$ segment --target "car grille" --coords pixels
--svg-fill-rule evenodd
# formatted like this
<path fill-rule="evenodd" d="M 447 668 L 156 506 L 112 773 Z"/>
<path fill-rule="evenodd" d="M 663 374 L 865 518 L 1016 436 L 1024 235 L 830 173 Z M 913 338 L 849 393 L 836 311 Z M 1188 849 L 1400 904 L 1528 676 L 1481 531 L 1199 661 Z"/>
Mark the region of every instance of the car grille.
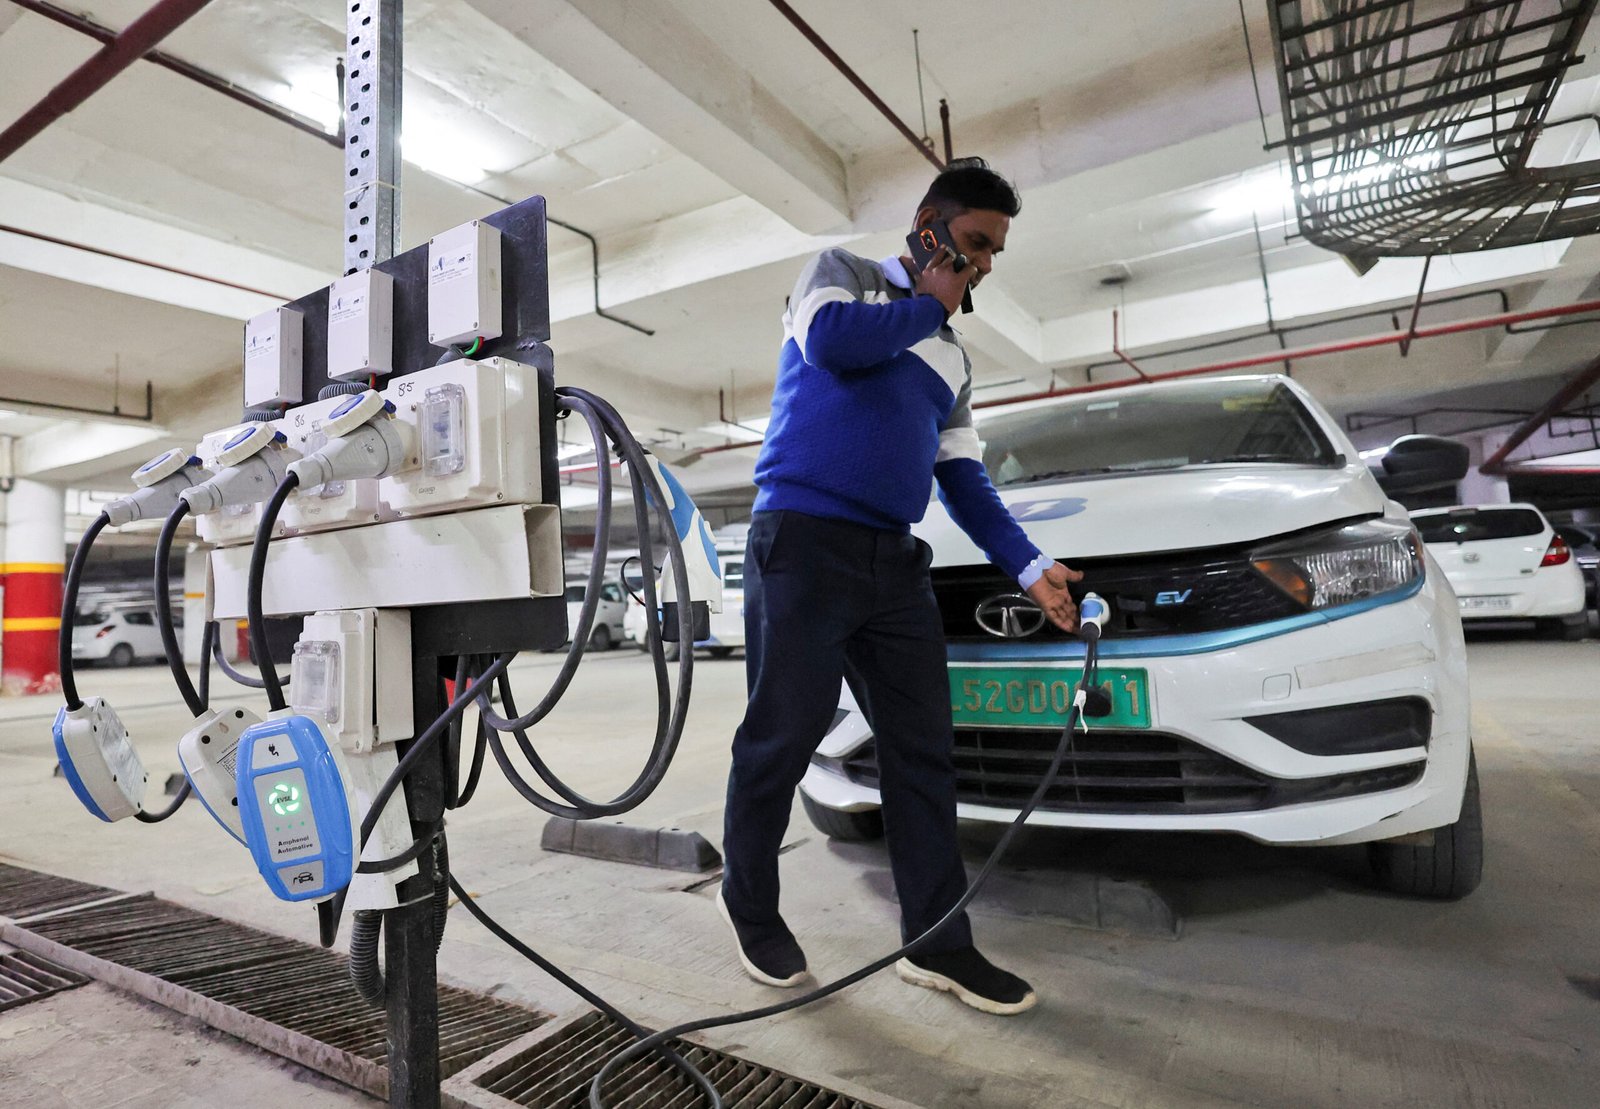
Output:
<path fill-rule="evenodd" d="M 1278 779 L 1262 774 L 1188 739 L 1160 732 L 1107 730 L 1078 734 L 1040 808 L 1051 811 L 1120 814 L 1208 814 L 1256 811 L 1395 789 L 1417 782 L 1425 768 L 1422 761 L 1381 769 L 1303 779 Z M 959 803 L 1017 809 L 1027 801 L 1046 772 L 1060 738 L 1060 731 L 1045 729 L 956 729 L 954 755 Z M 874 740 L 841 761 L 849 780 L 875 789 L 880 781 Z"/>
<path fill-rule="evenodd" d="M 1075 597 L 1092 590 L 1109 601 L 1112 617 L 1104 632 L 1109 637 L 1124 638 L 1197 633 L 1230 629 L 1302 614 L 1306 610 L 1239 557 L 1219 559 L 1213 551 L 1208 555 L 1180 555 L 1131 560 L 1074 560 L 1071 564 L 1086 575 L 1083 582 L 1072 587 Z M 931 578 L 948 640 L 994 639 L 978 625 L 975 613 L 979 604 L 990 597 L 1019 591 L 1015 581 L 988 566 L 935 569 Z M 1071 638 L 1048 623 L 1030 638 L 1043 640 Z"/>

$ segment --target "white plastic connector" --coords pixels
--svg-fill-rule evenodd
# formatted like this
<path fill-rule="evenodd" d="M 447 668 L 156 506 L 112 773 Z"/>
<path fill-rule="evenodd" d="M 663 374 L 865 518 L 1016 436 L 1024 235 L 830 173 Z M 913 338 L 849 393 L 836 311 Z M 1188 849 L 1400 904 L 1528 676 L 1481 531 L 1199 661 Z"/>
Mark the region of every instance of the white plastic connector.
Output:
<path fill-rule="evenodd" d="M 721 564 L 709 526 L 675 475 L 656 457 L 646 452 L 646 462 L 656 474 L 667 503 L 664 508 L 676 528 L 687 566 L 690 602 L 707 604 L 710 612 L 722 612 L 723 586 Z M 664 607 L 684 599 L 676 596 L 676 579 L 669 569 L 664 569 L 658 595 Z"/>
<path fill-rule="evenodd" d="M 195 792 L 213 818 L 241 844 L 245 842 L 242 824 L 239 816 L 236 785 L 238 746 L 244 730 L 261 719 L 256 714 L 238 705 L 221 709 L 208 709 L 196 719 L 192 728 L 179 739 L 178 750 L 180 763 Z"/>
<path fill-rule="evenodd" d="M 75 795 L 93 815 L 109 823 L 123 819 L 142 811 L 147 779 L 145 768 L 129 740 L 127 731 L 114 709 L 101 698 L 90 698 L 73 711 L 64 706 L 58 711 L 53 730 L 58 761 Z"/>
<path fill-rule="evenodd" d="M 229 506 L 256 504 L 267 500 L 286 476 L 288 464 L 296 459 L 291 452 L 275 447 L 253 455 L 240 464 L 228 467 L 202 483 L 181 493 L 180 498 L 188 503 L 193 514 L 202 515 Z"/>
<path fill-rule="evenodd" d="M 165 517 L 176 505 L 182 493 L 192 487 L 210 479 L 212 475 L 201 466 L 198 458 L 181 449 L 172 449 L 151 460 L 133 474 L 131 479 L 138 488 L 136 492 L 108 503 L 104 510 L 112 526 L 119 527 L 136 520 Z"/>
<path fill-rule="evenodd" d="M 347 785 L 352 796 L 357 821 L 364 819 L 381 787 L 397 766 L 398 756 L 394 746 L 387 745 L 363 754 L 341 753 Z M 403 790 L 396 790 L 386 804 L 360 857 L 363 862 L 391 858 L 405 851 L 412 843 L 411 824 Z M 400 882 L 419 873 L 417 864 L 412 862 L 392 871 L 371 874 L 355 873 L 350 884 L 346 904 L 351 910 L 396 908 L 400 903 L 396 888 Z"/>
<path fill-rule="evenodd" d="M 182 469 L 185 465 L 198 466 L 200 460 L 188 452 L 177 448 L 173 448 L 149 460 L 131 475 L 131 479 L 137 488 L 147 488 L 161 481 Z"/>
<path fill-rule="evenodd" d="M 236 466 L 275 443 L 281 443 L 286 440 L 282 433 L 268 423 L 254 423 L 241 428 L 218 450 L 217 463 L 224 468 Z"/>
<path fill-rule="evenodd" d="M 287 472 L 297 474 L 301 489 L 311 489 L 330 481 L 378 478 L 401 472 L 411 464 L 412 456 L 400 424 L 388 415 L 393 405 L 387 405 L 374 393 L 369 393 L 379 406 L 377 417 L 333 438 L 319 450 L 288 465 Z M 335 434 L 330 421 L 329 432 Z"/>

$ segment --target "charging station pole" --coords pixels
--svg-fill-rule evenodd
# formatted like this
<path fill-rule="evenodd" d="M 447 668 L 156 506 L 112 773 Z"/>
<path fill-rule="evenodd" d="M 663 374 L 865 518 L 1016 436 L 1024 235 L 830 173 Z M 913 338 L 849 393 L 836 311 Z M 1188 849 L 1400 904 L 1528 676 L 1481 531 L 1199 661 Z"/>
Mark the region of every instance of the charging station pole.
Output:
<path fill-rule="evenodd" d="M 347 276 L 391 259 L 399 250 L 403 44 L 403 0 L 347 0 L 346 75 L 342 108 L 345 122 L 344 272 Z M 399 886 L 400 907 L 385 912 L 384 929 L 387 994 L 389 1104 L 396 1109 L 437 1109 L 440 1103 L 436 942 L 432 902 L 436 878 L 431 851 L 418 858 L 419 873 Z M 430 758 L 410 774 L 403 785 L 415 835 L 423 835 L 443 817 L 442 762 Z M 440 714 L 438 659 L 418 656 L 413 661 L 415 721 L 433 720 Z"/>

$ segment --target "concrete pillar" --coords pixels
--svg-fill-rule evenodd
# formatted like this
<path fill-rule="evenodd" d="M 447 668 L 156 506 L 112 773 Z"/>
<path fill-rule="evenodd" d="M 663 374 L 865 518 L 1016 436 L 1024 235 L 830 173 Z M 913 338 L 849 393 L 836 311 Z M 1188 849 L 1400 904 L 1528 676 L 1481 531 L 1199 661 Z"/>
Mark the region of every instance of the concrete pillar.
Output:
<path fill-rule="evenodd" d="M 10 695 L 59 691 L 58 653 L 65 552 L 64 489 L 25 479 L 15 479 L 14 488 L 5 497 L 6 525 L 5 529 L 3 618 L 0 629 L 0 692 Z"/>
<path fill-rule="evenodd" d="M 1480 464 L 1504 442 L 1509 433 L 1509 429 L 1497 429 L 1486 434 L 1460 437 L 1470 448 L 1470 468 L 1458 487 L 1458 503 L 1466 505 L 1501 504 L 1510 502 L 1509 483 L 1505 477 L 1486 475 L 1479 470 Z"/>

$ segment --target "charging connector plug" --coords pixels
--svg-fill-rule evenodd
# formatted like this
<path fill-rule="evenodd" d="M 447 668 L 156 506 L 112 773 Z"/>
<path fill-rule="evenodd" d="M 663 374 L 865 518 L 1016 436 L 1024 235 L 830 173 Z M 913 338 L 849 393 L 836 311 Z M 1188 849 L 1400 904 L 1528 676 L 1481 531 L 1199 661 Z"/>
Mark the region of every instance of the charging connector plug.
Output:
<path fill-rule="evenodd" d="M 129 740 L 127 730 L 113 708 L 101 698 L 90 698 L 76 709 L 59 709 L 53 728 L 54 744 L 58 761 L 72 791 L 89 812 L 103 821 L 114 822 L 142 812 L 147 780 L 145 768 Z"/>
<path fill-rule="evenodd" d="M 141 519 L 164 519 L 176 505 L 180 497 L 186 490 L 211 479 L 211 473 L 202 467 L 199 459 L 187 451 L 175 448 L 155 457 L 133 473 L 132 480 L 137 487 L 136 492 L 107 504 L 104 510 L 112 527 L 118 527 Z"/>
<path fill-rule="evenodd" d="M 255 424 L 242 430 L 225 445 L 217 460 L 225 467 L 208 480 L 181 493 L 179 498 L 188 503 L 191 513 L 198 516 L 231 506 L 256 504 L 267 500 L 284 478 L 289 464 L 298 458 L 297 453 L 284 447 L 287 437 L 266 424 Z"/>
<path fill-rule="evenodd" d="M 288 465 L 288 472 L 297 474 L 300 489 L 314 489 L 330 481 L 373 479 L 389 476 L 406 469 L 414 453 L 407 442 L 409 427 L 392 418 L 396 407 L 372 389 L 351 397 L 329 414 L 324 428 L 330 441 L 317 451 Z"/>
<path fill-rule="evenodd" d="M 195 719 L 193 727 L 179 739 L 178 750 L 180 763 L 194 790 L 211 816 L 241 844 L 245 843 L 236 786 L 236 771 L 239 748 L 244 732 L 253 725 L 260 723 L 260 717 L 240 705 L 220 709 L 208 709 Z"/>

